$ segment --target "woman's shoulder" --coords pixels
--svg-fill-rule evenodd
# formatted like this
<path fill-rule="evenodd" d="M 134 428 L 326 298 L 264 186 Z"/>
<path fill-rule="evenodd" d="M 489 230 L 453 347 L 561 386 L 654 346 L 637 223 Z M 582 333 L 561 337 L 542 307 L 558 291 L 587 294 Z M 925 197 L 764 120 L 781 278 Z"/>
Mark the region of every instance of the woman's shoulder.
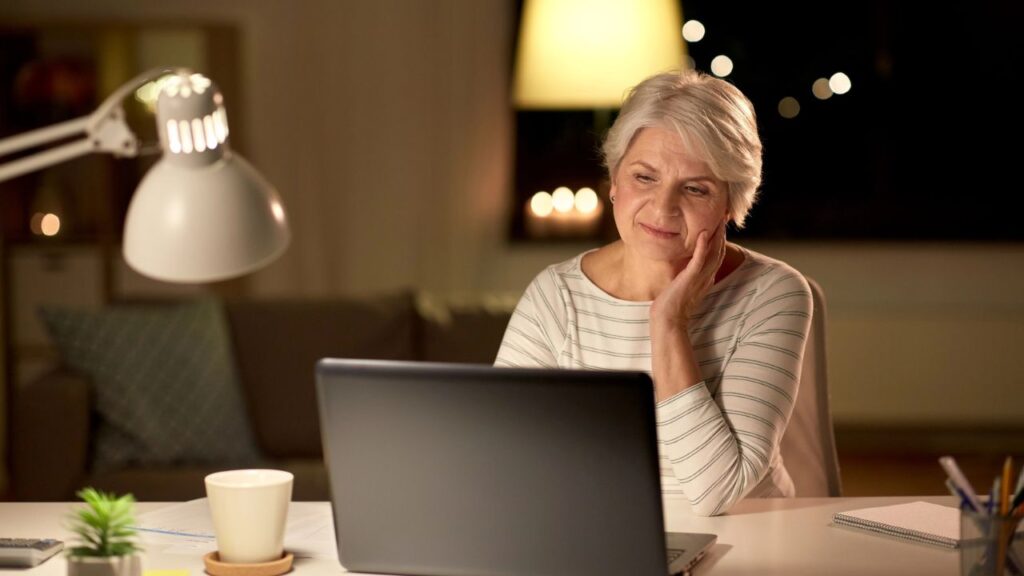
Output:
<path fill-rule="evenodd" d="M 549 265 L 540 271 L 530 283 L 520 300 L 520 309 L 532 309 L 536 317 L 546 322 L 553 322 L 558 325 L 564 325 L 573 314 L 573 294 L 578 293 L 585 281 L 581 267 L 581 262 L 584 252 L 566 260 Z"/>
<path fill-rule="evenodd" d="M 744 254 L 744 262 L 737 271 L 741 275 L 738 279 L 743 284 L 756 289 L 759 294 L 768 294 L 795 290 L 810 295 L 810 286 L 802 273 L 789 264 L 783 261 L 741 246 L 741 250 Z"/>
<path fill-rule="evenodd" d="M 593 250 L 588 250 L 570 258 L 547 266 L 536 275 L 531 284 L 535 287 L 566 289 L 585 281 L 582 270 L 582 258 Z"/>

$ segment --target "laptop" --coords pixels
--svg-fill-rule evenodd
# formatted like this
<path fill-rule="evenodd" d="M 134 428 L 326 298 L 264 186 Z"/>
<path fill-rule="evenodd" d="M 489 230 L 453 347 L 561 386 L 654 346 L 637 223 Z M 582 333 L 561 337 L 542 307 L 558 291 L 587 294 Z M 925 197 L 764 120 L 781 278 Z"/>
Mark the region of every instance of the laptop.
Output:
<path fill-rule="evenodd" d="M 328 471 L 340 563 L 349 571 L 408 575 L 547 576 L 661 576 L 684 573 L 699 560 L 717 539 L 711 534 L 666 534 L 664 530 L 652 383 L 645 373 L 497 368 L 485 366 L 407 362 L 325 359 L 317 363 L 317 390 L 324 455 Z"/>

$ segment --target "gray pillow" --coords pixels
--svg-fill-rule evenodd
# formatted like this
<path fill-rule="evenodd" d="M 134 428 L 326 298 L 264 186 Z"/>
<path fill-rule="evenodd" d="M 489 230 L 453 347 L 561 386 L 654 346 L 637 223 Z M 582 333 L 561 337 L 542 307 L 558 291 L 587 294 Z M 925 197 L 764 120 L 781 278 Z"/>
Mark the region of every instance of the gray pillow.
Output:
<path fill-rule="evenodd" d="M 65 364 L 89 377 L 94 388 L 97 417 L 92 467 L 101 471 L 137 465 L 216 464 L 221 465 L 252 463 L 259 457 L 240 388 L 221 304 L 212 298 L 172 305 L 120 305 L 97 311 L 47 307 L 39 310 Z"/>

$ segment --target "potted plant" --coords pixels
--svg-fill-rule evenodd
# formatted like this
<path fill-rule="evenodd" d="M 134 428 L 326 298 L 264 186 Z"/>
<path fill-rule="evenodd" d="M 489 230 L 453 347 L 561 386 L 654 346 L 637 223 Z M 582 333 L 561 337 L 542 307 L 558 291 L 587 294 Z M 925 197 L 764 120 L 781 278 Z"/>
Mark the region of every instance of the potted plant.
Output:
<path fill-rule="evenodd" d="M 76 493 L 88 506 L 75 510 L 70 519 L 70 530 L 78 536 L 78 543 L 67 550 L 68 562 L 68 576 L 141 576 L 141 549 L 137 543 L 137 535 L 134 527 L 134 498 L 130 493 L 119 497 L 112 493 L 104 493 L 91 488 L 86 488 Z"/>

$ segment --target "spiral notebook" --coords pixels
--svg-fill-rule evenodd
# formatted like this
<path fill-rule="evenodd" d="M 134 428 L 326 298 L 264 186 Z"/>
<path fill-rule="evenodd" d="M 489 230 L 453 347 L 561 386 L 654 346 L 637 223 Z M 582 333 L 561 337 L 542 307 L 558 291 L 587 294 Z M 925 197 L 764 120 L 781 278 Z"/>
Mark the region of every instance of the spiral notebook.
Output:
<path fill-rule="evenodd" d="M 833 521 L 834 525 L 846 526 L 865 530 L 905 540 L 949 548 L 959 547 L 960 525 L 960 509 L 921 501 L 909 503 L 853 510 L 834 514 Z"/>

